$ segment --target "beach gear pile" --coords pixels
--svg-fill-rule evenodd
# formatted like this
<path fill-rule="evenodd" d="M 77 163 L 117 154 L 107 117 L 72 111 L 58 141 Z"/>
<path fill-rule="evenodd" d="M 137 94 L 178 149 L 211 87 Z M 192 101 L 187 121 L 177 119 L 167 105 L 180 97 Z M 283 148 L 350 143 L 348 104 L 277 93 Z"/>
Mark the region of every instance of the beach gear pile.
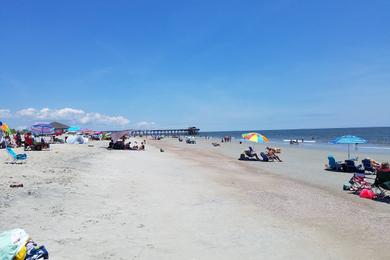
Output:
<path fill-rule="evenodd" d="M 366 177 L 363 173 L 355 173 L 349 181 L 349 183 L 344 185 L 343 188 L 345 190 L 351 191 L 356 194 L 361 198 L 375 200 L 379 200 L 383 201 L 390 202 L 390 171 L 386 172 L 383 172 L 377 175 L 373 183 L 369 182 Z"/>
<path fill-rule="evenodd" d="M 15 229 L 7 231 L 0 234 L 0 260 L 28 260 L 45 259 L 49 259 L 48 252 L 44 246 L 38 246 L 23 229 Z"/>

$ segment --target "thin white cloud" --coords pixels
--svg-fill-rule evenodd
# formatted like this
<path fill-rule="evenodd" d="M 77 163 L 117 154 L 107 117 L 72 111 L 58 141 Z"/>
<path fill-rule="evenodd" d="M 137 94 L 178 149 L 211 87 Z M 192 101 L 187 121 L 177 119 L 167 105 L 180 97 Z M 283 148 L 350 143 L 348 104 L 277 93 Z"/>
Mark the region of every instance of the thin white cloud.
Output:
<path fill-rule="evenodd" d="M 0 119 L 3 118 L 5 118 L 6 119 L 11 117 L 11 111 L 8 109 L 0 109 Z"/>
<path fill-rule="evenodd" d="M 16 112 L 17 117 L 23 117 L 32 119 L 47 120 L 62 120 L 73 123 L 84 124 L 97 124 L 114 125 L 123 126 L 128 125 L 130 121 L 126 118 L 122 116 L 111 116 L 94 112 L 87 112 L 83 110 L 72 108 L 66 108 L 56 109 L 44 108 L 40 109 L 30 108 L 25 108 Z"/>
<path fill-rule="evenodd" d="M 135 128 L 140 129 L 148 129 L 153 128 L 156 124 L 155 122 L 141 121 L 139 122 L 138 122 L 134 124 Z"/>

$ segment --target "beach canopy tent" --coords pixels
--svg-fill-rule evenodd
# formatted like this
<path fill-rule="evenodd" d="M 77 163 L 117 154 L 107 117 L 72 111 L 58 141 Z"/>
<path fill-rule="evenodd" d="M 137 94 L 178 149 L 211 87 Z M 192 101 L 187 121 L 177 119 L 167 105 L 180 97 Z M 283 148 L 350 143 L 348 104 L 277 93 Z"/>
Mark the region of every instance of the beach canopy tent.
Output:
<path fill-rule="evenodd" d="M 59 122 L 53 122 L 49 124 L 56 130 L 67 130 L 70 126 L 63 124 Z"/>
<path fill-rule="evenodd" d="M 364 139 L 363 138 L 351 135 L 345 135 L 340 137 L 339 137 L 331 141 L 330 143 L 335 144 L 348 144 L 348 159 L 350 159 L 350 144 L 364 144 L 368 142 Z"/>
<path fill-rule="evenodd" d="M 256 143 L 264 143 L 269 142 L 268 138 L 261 134 L 252 132 L 253 133 L 250 133 L 242 134 L 243 139 Z"/>
<path fill-rule="evenodd" d="M 81 128 L 78 126 L 72 126 L 68 128 L 67 131 L 70 132 L 77 132 L 81 131 Z"/>
<path fill-rule="evenodd" d="M 56 135 L 60 135 L 64 133 L 69 127 L 70 126 L 57 122 L 53 122 L 49 124 L 54 128 L 55 132 Z"/>
<path fill-rule="evenodd" d="M 113 141 L 114 142 L 118 141 L 118 140 L 123 138 L 129 136 L 129 132 L 127 131 L 120 131 L 116 132 L 112 132 L 111 134 L 111 138 Z"/>
<path fill-rule="evenodd" d="M 54 129 L 51 125 L 50 123 L 46 122 L 38 122 L 40 123 L 35 123 L 35 124 L 31 126 L 29 130 L 35 135 L 47 135 L 54 134 Z"/>
<path fill-rule="evenodd" d="M 73 135 L 75 136 L 70 136 L 66 139 L 66 143 L 71 144 L 84 144 L 88 142 L 88 139 L 83 137 L 84 136 L 78 135 Z"/>

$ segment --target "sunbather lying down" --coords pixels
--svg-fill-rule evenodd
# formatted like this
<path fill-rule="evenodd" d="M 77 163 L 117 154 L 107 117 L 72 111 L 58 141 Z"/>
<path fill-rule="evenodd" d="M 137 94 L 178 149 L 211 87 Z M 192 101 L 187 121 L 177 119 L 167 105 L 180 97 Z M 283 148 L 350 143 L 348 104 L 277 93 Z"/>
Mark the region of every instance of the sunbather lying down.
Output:
<path fill-rule="evenodd" d="M 211 144 L 215 147 L 220 146 L 220 144 L 215 142 L 214 142 Z"/>

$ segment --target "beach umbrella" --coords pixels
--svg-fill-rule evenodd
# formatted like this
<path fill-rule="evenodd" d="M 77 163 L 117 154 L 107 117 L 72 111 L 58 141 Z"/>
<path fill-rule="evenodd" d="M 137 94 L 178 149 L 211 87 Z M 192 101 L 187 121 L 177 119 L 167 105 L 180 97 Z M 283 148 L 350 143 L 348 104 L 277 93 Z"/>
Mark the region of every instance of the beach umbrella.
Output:
<path fill-rule="evenodd" d="M 111 138 L 113 141 L 114 142 L 119 141 L 117 140 L 124 138 L 122 137 L 127 137 L 129 136 L 129 132 L 127 131 L 120 131 L 116 132 L 112 132 L 111 134 Z"/>
<path fill-rule="evenodd" d="M 348 159 L 350 159 L 350 144 L 364 144 L 368 142 L 364 139 L 360 137 L 351 135 L 346 135 L 337 138 L 330 142 L 333 144 L 348 144 Z"/>
<path fill-rule="evenodd" d="M 1 123 L 0 126 L 1 131 L 5 134 L 11 136 L 12 134 L 11 130 L 10 129 L 6 123 L 4 123 L 0 122 Z"/>
<path fill-rule="evenodd" d="M 246 140 L 256 143 L 265 143 L 269 142 L 268 138 L 265 137 L 265 136 L 258 133 L 245 133 L 247 134 L 242 134 L 242 137 Z"/>
<path fill-rule="evenodd" d="M 46 122 L 38 122 L 40 123 L 36 123 L 30 127 L 30 131 L 35 135 L 45 135 L 54 134 L 55 130 L 54 129 L 51 125 L 50 123 Z"/>

